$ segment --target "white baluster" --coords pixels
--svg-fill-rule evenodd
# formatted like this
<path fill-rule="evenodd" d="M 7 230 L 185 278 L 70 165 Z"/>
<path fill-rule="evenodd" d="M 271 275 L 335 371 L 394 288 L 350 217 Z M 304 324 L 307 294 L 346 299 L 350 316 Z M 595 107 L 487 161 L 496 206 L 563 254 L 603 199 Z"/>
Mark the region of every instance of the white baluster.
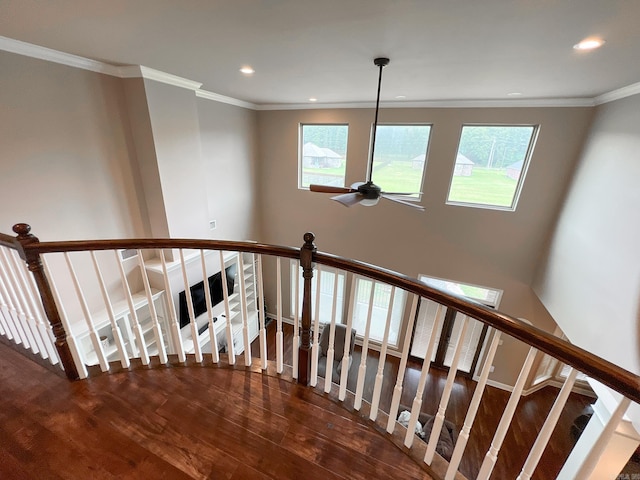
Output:
<path fill-rule="evenodd" d="M 257 278 L 258 282 L 257 289 L 260 326 L 259 340 L 260 344 L 260 350 L 261 366 L 263 370 L 267 370 L 267 349 L 266 336 L 267 338 L 264 298 L 263 274 L 262 267 L 262 255 L 258 255 L 257 260 Z M 280 259 L 278 256 L 277 261 L 277 292 L 278 316 L 278 330 L 276 333 L 276 353 L 277 373 L 282 373 L 283 369 L 282 354 L 282 346 L 281 313 L 281 270 Z"/>
<path fill-rule="evenodd" d="M 212 359 L 213 363 L 219 363 L 218 341 L 213 318 L 213 308 L 210 289 L 207 288 L 209 276 L 207 272 L 205 255 L 204 250 L 200 250 L 201 265 L 203 281 L 205 285 L 204 292 L 205 290 L 205 299 L 207 310 L 208 322 L 209 338 L 211 347 Z M 223 262 L 221 264 L 221 273 L 222 283 L 226 284 L 226 270 Z"/>
<path fill-rule="evenodd" d="M 9 266 L 5 256 L 4 261 L 0 261 L 0 276 L 4 276 L 4 284 L 8 294 L 8 303 L 13 314 L 12 317 L 14 321 L 13 322 L 17 336 L 22 344 L 27 349 L 32 349 L 31 343 L 27 334 L 24 324 L 26 316 L 18 299 L 10 273 Z M 4 256 L 4 248 L 0 248 L 1 255 Z"/>
<path fill-rule="evenodd" d="M 23 267 L 20 270 L 23 276 L 26 286 L 25 290 L 32 305 L 35 315 L 36 325 L 48 357 L 52 365 L 58 364 L 59 360 L 57 352 L 54 344 L 55 340 L 40 298 L 40 294 L 36 285 L 32 272 L 29 271 L 27 265 L 19 260 L 16 261 Z"/>
<path fill-rule="evenodd" d="M 63 304 L 53 276 L 50 270 L 45 257 L 41 255 L 41 260 L 52 291 L 55 302 L 60 316 L 61 322 L 65 330 L 67 343 L 69 346 L 76 368 L 81 379 L 87 378 L 88 372 L 85 364 L 82 360 L 82 356 L 75 337 L 70 327 L 67 314 Z M 52 331 L 48 327 L 47 331 L 52 342 L 55 342 Z M 36 288 L 35 279 L 30 275 L 31 282 L 33 282 L 33 288 Z"/>
<path fill-rule="evenodd" d="M 292 357 L 292 375 L 294 379 L 298 379 L 298 367 L 299 345 L 300 338 L 299 337 L 299 322 L 300 324 L 299 299 L 300 277 L 301 275 L 299 267 L 299 262 L 293 262 L 295 270 L 294 281 L 295 288 L 294 305 L 293 334 Z"/>
<path fill-rule="evenodd" d="M 276 298 L 276 306 L 278 318 L 277 317 L 276 332 L 276 372 L 281 373 L 284 371 L 284 335 L 282 331 L 282 270 L 281 259 L 279 256 L 276 260 L 276 281 L 277 285 Z"/>
<path fill-rule="evenodd" d="M 159 361 L 163 364 L 167 364 L 168 359 L 163 333 L 158 318 L 153 297 L 153 293 L 151 289 L 144 260 L 143 255 L 141 250 L 137 250 L 137 256 L 142 278 L 153 328 L 154 335 L 158 352 Z M 173 301 L 169 310 L 173 311 Z M 169 298 L 170 294 L 165 291 L 165 295 Z"/>
<path fill-rule="evenodd" d="M 386 358 L 391 321 L 395 299 L 396 287 L 394 286 L 391 291 L 385 326 L 376 375 L 372 398 L 370 416 L 371 421 L 375 421 L 377 417 L 379 407 L 379 403 L 383 381 L 383 375 Z"/>
<path fill-rule="evenodd" d="M 438 410 L 435 416 L 432 429 L 424 459 L 424 462 L 431 465 L 435 452 L 435 450 L 445 418 L 445 414 L 456 375 L 464 343 L 465 336 L 469 325 L 469 320 L 467 316 L 463 316 L 462 323 L 459 335 L 457 340 L 453 358 L 449 370 L 443 393 L 439 405 Z"/>
<path fill-rule="evenodd" d="M 65 252 L 64 255 L 75 289 L 79 301 L 81 306 L 90 335 L 89 335 L 102 371 L 105 372 L 109 370 L 109 364 L 97 331 L 93 323 L 89 309 L 70 258 L 68 252 Z"/>
<path fill-rule="evenodd" d="M 317 383 L 318 360 L 319 354 L 319 347 L 318 343 L 319 339 L 319 327 L 320 305 L 321 277 L 321 266 L 317 264 L 316 272 L 315 309 L 311 310 L 314 315 L 313 331 L 312 332 L 311 361 L 310 386 L 315 387 Z"/>
<path fill-rule="evenodd" d="M 99 265 L 94 251 L 90 252 L 94 268 L 108 316 L 111 324 L 112 332 L 113 337 L 120 355 L 122 368 L 127 368 L 131 365 L 129 359 L 119 326 L 115 317 L 113 309 Z"/>
<path fill-rule="evenodd" d="M 502 416 L 493 439 L 489 450 L 486 455 L 477 477 L 478 480 L 488 480 L 495 465 L 501 447 L 509 427 L 519 401 L 527 378 L 537 351 L 534 347 L 531 347 L 509 399 Z"/>
<path fill-rule="evenodd" d="M 163 274 L 166 295 L 169 308 L 170 328 L 172 335 L 174 349 L 178 357 L 179 363 L 184 363 L 186 360 L 186 356 L 183 344 L 179 325 L 177 319 L 175 306 L 167 269 L 164 251 L 161 249 L 159 250 Z"/>
<path fill-rule="evenodd" d="M 457 470 L 468 441 L 470 432 L 479 408 L 481 400 L 491 368 L 497 348 L 500 342 L 501 332 L 496 330 L 486 355 L 482 371 L 478 380 L 465 418 L 463 427 L 459 435 L 445 476 L 445 480 L 454 480 Z"/>
<path fill-rule="evenodd" d="M 183 278 L 183 282 L 185 290 L 185 295 L 193 344 L 196 363 L 202 363 L 203 358 L 199 342 L 199 336 L 195 313 L 188 278 L 186 265 L 185 263 L 183 249 L 179 249 L 179 254 Z M 208 281 L 206 276 L 203 281 L 205 293 L 209 290 Z"/>
<path fill-rule="evenodd" d="M 124 294 L 129 308 L 129 313 L 131 320 L 137 344 L 138 345 L 131 345 L 132 352 L 134 357 L 140 356 L 141 360 L 144 365 L 149 365 L 150 361 L 148 352 L 139 320 L 133 301 L 130 288 L 122 262 L 122 258 L 118 251 L 114 250 L 115 259 L 118 266 L 119 271 Z"/>
<path fill-rule="evenodd" d="M 18 287 L 19 296 L 24 306 L 24 310 L 26 314 L 26 322 L 31 334 L 31 336 L 34 340 L 34 345 L 36 349 L 35 353 L 39 353 L 44 360 L 49 357 L 46 349 L 45 342 L 39 329 L 38 314 L 37 308 L 33 301 L 33 298 L 28 284 L 25 277 L 26 265 L 18 256 L 17 251 L 11 250 L 6 252 L 13 274 L 15 280 Z"/>
<path fill-rule="evenodd" d="M 585 460 L 580 467 L 575 478 L 582 479 L 591 479 L 593 472 L 598 464 L 599 459 L 605 451 L 622 418 L 627 410 L 631 402 L 629 398 L 623 397 L 609 419 L 595 442 L 587 454 Z"/>
<path fill-rule="evenodd" d="M 389 412 L 387 427 L 387 433 L 392 434 L 395 428 L 399 405 L 403 387 L 403 379 L 405 374 L 407 361 L 408 357 L 416 314 L 419 297 L 414 295 L 410 312 L 408 325 L 405 334 L 403 345 L 403 350 L 402 354 L 391 404 Z"/>
<path fill-rule="evenodd" d="M 250 341 L 248 329 L 248 310 L 246 294 L 246 284 L 243 253 L 239 252 L 238 255 L 238 260 L 240 275 L 240 292 L 242 321 L 242 329 L 244 346 L 245 366 L 250 366 L 252 362 Z"/>
<path fill-rule="evenodd" d="M 529 480 L 532 476 L 546 447 L 564 407 L 574 385 L 578 372 L 576 369 L 571 368 L 569 373 L 558 396 L 555 401 L 543 425 L 524 465 L 521 472 L 516 480 Z"/>
<path fill-rule="evenodd" d="M 339 278 L 337 270 L 334 279 L 331 321 L 329 326 L 329 338 L 326 358 L 325 377 L 325 386 L 324 390 L 326 393 L 330 393 L 333 374 L 333 364 L 335 352 L 335 329 L 337 309 L 337 299 Z M 327 326 L 323 327 L 327 329 Z"/>
<path fill-rule="evenodd" d="M 340 375 L 339 401 L 343 401 L 346 397 L 346 391 L 348 378 L 348 374 L 350 362 L 350 356 L 351 354 L 350 349 L 353 319 L 353 315 L 355 306 L 356 280 L 354 275 L 352 283 L 351 293 L 350 295 L 349 312 L 347 318 L 347 326 L 345 334 L 344 350 Z"/>
<path fill-rule="evenodd" d="M 415 436 L 415 427 L 418 420 L 422 404 L 422 398 L 431 362 L 432 355 L 435 344 L 436 335 L 440 328 L 442 321 L 441 311 L 444 307 L 440 304 L 438 304 L 433 328 L 431 332 L 429 341 L 422 367 L 419 381 L 415 397 L 412 404 L 410 417 L 405 437 L 404 445 L 408 448 L 412 446 Z"/>
<path fill-rule="evenodd" d="M 21 329 L 18 328 L 19 322 L 19 314 L 14 305 L 4 277 L 5 273 L 2 261 L 0 261 L 0 291 L 2 294 L 2 304 L 4 317 L 7 323 L 7 328 L 15 344 L 22 344 L 23 340 L 22 339 Z"/>
<path fill-rule="evenodd" d="M 226 338 L 228 357 L 228 361 L 230 365 L 234 365 L 236 360 L 235 357 L 235 351 L 233 339 L 233 334 L 231 322 L 228 287 L 226 281 L 222 282 L 223 289 L 226 329 Z M 223 252 L 219 251 L 220 264 L 223 268 L 225 264 L 224 259 Z M 236 261 L 238 261 L 237 257 L 240 254 L 236 253 Z M 243 277 L 238 273 L 239 278 Z"/>
<path fill-rule="evenodd" d="M 369 305 L 361 353 L 361 361 L 359 367 L 354 405 L 354 410 L 360 410 L 362 404 L 362 400 L 366 370 L 366 362 L 368 351 L 368 347 L 372 315 L 374 303 L 374 297 L 376 282 L 371 281 L 371 289 L 369 301 Z M 346 338 L 345 342 L 349 340 Z"/>

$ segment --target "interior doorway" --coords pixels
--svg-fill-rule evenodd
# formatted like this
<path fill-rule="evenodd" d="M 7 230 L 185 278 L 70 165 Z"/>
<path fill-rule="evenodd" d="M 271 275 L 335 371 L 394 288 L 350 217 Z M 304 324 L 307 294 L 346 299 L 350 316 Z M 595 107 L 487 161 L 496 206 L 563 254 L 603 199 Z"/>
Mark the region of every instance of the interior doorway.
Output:
<path fill-rule="evenodd" d="M 413 358 L 424 360 L 427 353 L 428 345 L 432 332 L 435 336 L 435 342 L 430 359 L 433 365 L 437 367 L 447 368 L 451 367 L 456 345 L 466 316 L 456 310 L 442 306 L 430 300 L 422 298 L 418 312 L 413 333 L 410 353 Z M 487 333 L 488 328 L 484 323 L 468 317 L 469 324 L 464 337 L 461 355 L 457 369 L 462 373 L 473 375 L 475 371 Z M 483 303 L 493 308 L 497 307 L 502 295 L 501 290 L 420 275 L 419 279 L 428 285 L 438 287 Z M 439 324 L 437 331 L 433 332 L 435 324 Z"/>

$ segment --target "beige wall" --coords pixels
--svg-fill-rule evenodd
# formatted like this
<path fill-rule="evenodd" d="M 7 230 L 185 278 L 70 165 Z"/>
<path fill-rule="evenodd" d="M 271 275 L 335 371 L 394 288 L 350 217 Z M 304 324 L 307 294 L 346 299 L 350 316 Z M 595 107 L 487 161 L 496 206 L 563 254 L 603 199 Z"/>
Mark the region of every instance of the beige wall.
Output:
<path fill-rule="evenodd" d="M 640 94 L 598 107 L 593 127 L 589 134 L 569 193 L 558 222 L 548 254 L 541 266 L 534 284 L 535 290 L 571 341 L 635 373 L 640 374 L 640 215 Z"/>
<path fill-rule="evenodd" d="M 203 176 L 206 185 L 209 220 L 216 220 L 217 228 L 211 232 L 211 238 L 235 240 L 256 240 L 259 229 L 258 220 L 255 209 L 257 200 L 256 183 L 256 129 L 257 113 L 251 110 L 198 98 L 197 102 L 204 169 Z"/>
<path fill-rule="evenodd" d="M 20 221 L 31 223 L 34 232 L 43 240 L 131 237 L 143 234 L 141 215 L 130 161 L 135 154 L 130 131 L 122 84 L 119 79 L 95 73 L 4 52 L 0 52 L 0 133 L 2 175 L 0 179 L 0 231 L 10 233 L 12 224 Z"/>
<path fill-rule="evenodd" d="M 496 108 L 492 109 L 383 109 L 380 114 L 380 122 L 423 122 L 433 124 L 422 204 L 427 208 L 425 213 L 383 201 L 374 208 L 356 207 L 348 209 L 330 200 L 329 196 L 297 189 L 299 123 L 318 123 L 333 122 L 349 124 L 347 184 L 363 180 L 366 174 L 369 140 L 373 111 L 369 109 L 259 111 L 259 164 L 262 189 L 260 214 L 263 219 L 262 241 L 295 246 L 301 245 L 303 232 L 314 231 L 319 250 L 372 263 L 413 276 L 423 274 L 505 290 L 500 309 L 514 316 L 525 318 L 545 330 L 554 331 L 555 323 L 529 286 L 544 245 L 555 219 L 592 116 L 592 108 Z M 540 131 L 537 144 L 516 211 L 510 212 L 444 205 L 462 123 L 495 123 L 540 124 Z M 499 350 L 493 381 L 512 384 L 517 376 L 518 360 L 526 356 L 526 349 L 507 340 Z M 274 305 L 274 291 L 268 291 L 268 304 Z"/>

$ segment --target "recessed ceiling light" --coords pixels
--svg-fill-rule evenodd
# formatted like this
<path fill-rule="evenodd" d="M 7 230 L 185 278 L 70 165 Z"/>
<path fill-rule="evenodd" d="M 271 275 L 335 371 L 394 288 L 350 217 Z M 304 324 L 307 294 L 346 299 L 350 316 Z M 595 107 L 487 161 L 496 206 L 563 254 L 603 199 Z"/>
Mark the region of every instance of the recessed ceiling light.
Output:
<path fill-rule="evenodd" d="M 588 38 L 583 40 L 577 44 L 573 46 L 574 49 L 579 50 L 591 50 L 599 47 L 603 45 L 605 41 L 601 39 L 592 37 L 593 38 Z"/>
<path fill-rule="evenodd" d="M 317 102 L 317 98 L 313 97 L 312 97 L 308 99 L 310 100 L 308 101 L 313 102 Z"/>
<path fill-rule="evenodd" d="M 514 97 L 516 96 L 520 96 L 524 95 L 520 92 L 511 92 L 506 95 L 508 96 Z"/>
<path fill-rule="evenodd" d="M 246 75 L 251 75 L 255 73 L 255 71 L 252 67 L 248 66 L 242 66 L 244 67 L 240 68 L 240 72 Z"/>
<path fill-rule="evenodd" d="M 405 99 L 408 98 L 404 95 L 398 95 L 394 98 L 401 100 L 401 99 Z"/>

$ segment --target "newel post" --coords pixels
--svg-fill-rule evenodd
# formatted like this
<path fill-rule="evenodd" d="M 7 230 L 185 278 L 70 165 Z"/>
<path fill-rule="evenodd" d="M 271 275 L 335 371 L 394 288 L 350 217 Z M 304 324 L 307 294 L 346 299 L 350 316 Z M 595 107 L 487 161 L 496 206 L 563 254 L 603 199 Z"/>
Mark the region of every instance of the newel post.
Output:
<path fill-rule="evenodd" d="M 311 289 L 314 268 L 313 261 L 313 256 L 317 249 L 313 242 L 315 238 L 313 233 L 307 232 L 304 236 L 305 242 L 300 251 L 300 264 L 303 269 L 303 294 L 301 324 L 301 336 L 298 357 L 298 383 L 308 385 L 310 380 L 311 360 L 311 325 L 312 321 L 311 298 L 312 294 Z"/>
<path fill-rule="evenodd" d="M 64 368 L 67 377 L 71 380 L 77 380 L 79 377 L 67 340 L 67 335 L 62 323 L 49 282 L 45 274 L 42 262 L 39 253 L 30 251 L 27 247 L 32 244 L 38 243 L 39 239 L 30 233 L 31 227 L 27 224 L 19 223 L 13 226 L 13 230 L 17 235 L 17 239 L 22 247 L 19 251 L 22 258 L 26 261 L 28 268 L 33 274 L 37 285 L 44 309 L 55 337 L 55 344 L 59 358 Z"/>

